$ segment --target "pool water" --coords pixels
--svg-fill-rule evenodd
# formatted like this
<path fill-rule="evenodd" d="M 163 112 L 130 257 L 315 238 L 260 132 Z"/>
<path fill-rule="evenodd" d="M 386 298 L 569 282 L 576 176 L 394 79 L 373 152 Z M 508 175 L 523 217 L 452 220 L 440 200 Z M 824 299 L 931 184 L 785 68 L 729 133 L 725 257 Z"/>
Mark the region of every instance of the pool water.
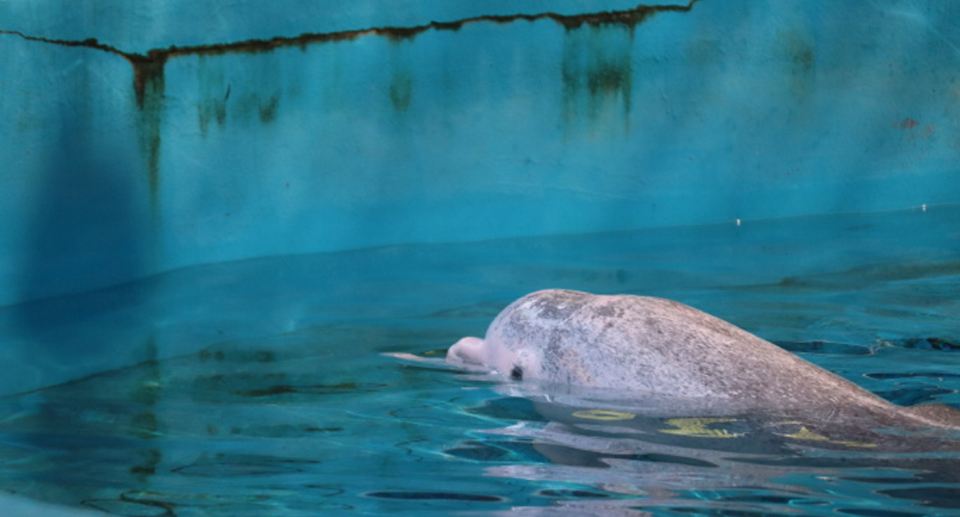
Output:
<path fill-rule="evenodd" d="M 154 358 L 55 386 L 0 399 L 0 489 L 32 498 L 124 516 L 513 515 L 587 516 L 798 515 L 862 516 L 957 515 L 960 501 L 960 436 L 949 432 L 884 429 L 884 435 L 908 446 L 890 450 L 868 442 L 826 438 L 813 422 L 759 423 L 744 419 L 685 414 L 649 416 L 630 404 L 562 397 L 485 377 L 452 371 L 435 362 L 402 360 L 387 354 L 408 353 L 435 360 L 460 336 L 481 334 L 500 309 L 526 292 L 551 287 L 669 297 L 696 306 L 783 346 L 898 404 L 941 402 L 960 408 L 960 206 L 936 206 L 890 213 L 823 216 L 690 227 L 451 244 L 406 245 L 311 256 L 277 257 L 185 269 L 110 290 L 8 310 L 61 314 L 55 338 L 122 348 L 137 328 L 156 349 Z M 171 353 L 179 341 L 203 344 L 186 353 Z M 89 311 L 102 309 L 74 319 L 62 311 Z"/>

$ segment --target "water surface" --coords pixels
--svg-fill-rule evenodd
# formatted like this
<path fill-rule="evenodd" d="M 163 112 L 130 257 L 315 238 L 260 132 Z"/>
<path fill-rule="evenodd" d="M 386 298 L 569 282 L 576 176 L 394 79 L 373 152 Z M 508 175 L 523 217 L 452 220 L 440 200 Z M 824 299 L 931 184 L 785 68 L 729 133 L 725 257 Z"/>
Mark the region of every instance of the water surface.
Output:
<path fill-rule="evenodd" d="M 281 257 L 190 268 L 110 290 L 11 310 L 51 318 L 50 331 L 37 337 L 122 350 L 134 334 L 161 344 L 154 358 L 51 387 L 0 398 L 0 489 L 29 497 L 126 516 L 508 515 L 845 515 L 860 516 L 953 515 L 960 510 L 960 449 L 932 430 L 883 432 L 915 447 L 894 450 L 869 442 L 828 437 L 814 422 L 763 422 L 706 415 L 643 415 L 641 400 L 633 407 L 534 394 L 517 386 L 384 355 L 401 352 L 434 358 L 462 335 L 479 335 L 503 306 L 528 291 L 552 287 L 670 297 L 718 315 L 902 405 L 937 402 L 960 406 L 960 208 L 932 207 L 925 211 L 804 218 L 707 226 L 440 245 L 410 245 L 310 256 Z M 179 337 L 186 352 L 170 353 Z"/>

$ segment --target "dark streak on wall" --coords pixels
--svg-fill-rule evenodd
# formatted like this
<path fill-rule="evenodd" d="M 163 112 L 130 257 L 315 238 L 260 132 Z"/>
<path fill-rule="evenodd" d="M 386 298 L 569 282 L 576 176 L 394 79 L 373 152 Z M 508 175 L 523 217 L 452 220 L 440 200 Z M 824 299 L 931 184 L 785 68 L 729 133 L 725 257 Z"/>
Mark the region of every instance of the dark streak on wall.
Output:
<path fill-rule="evenodd" d="M 127 52 L 93 39 L 77 41 L 30 36 L 18 31 L 0 30 L 0 34 L 13 35 L 28 40 L 64 46 L 94 49 L 117 55 L 127 60 L 133 66 L 133 85 L 137 103 L 143 116 L 142 143 L 146 155 L 150 187 L 156 209 L 159 185 L 159 167 L 161 136 L 160 128 L 164 89 L 164 67 L 169 58 L 183 56 L 270 52 L 276 49 L 297 46 L 303 48 L 311 44 L 353 40 L 365 36 L 382 36 L 395 40 L 409 39 L 430 30 L 448 30 L 457 31 L 467 24 L 486 22 L 502 24 L 523 21 L 553 20 L 569 31 L 583 27 L 620 26 L 631 29 L 658 12 L 689 12 L 699 0 L 690 0 L 686 5 L 641 5 L 629 10 L 567 15 L 550 12 L 535 14 L 487 15 L 446 22 L 435 22 L 409 27 L 381 27 L 325 33 L 307 33 L 291 37 L 276 37 L 269 39 L 254 39 L 231 43 L 152 49 L 143 54 Z M 601 69 L 589 80 L 588 87 L 595 93 L 604 90 L 624 90 L 629 89 L 621 72 Z M 409 85 L 402 78 L 391 87 L 391 99 L 398 110 L 404 110 L 409 104 Z M 275 104 L 265 106 L 261 118 L 265 121 L 272 120 Z"/>
<path fill-rule="evenodd" d="M 156 212 L 160 185 L 160 173 L 161 127 L 165 86 L 164 75 L 166 56 L 161 55 L 153 58 L 146 58 L 138 55 L 126 56 L 133 65 L 135 94 L 141 117 L 140 134 L 141 148 L 147 161 L 148 183 L 152 198 L 152 204 Z"/>
<path fill-rule="evenodd" d="M 270 97 L 266 102 L 261 102 L 258 107 L 259 119 L 263 124 L 268 124 L 272 122 L 276 119 L 277 110 L 279 105 L 280 97 L 279 93 L 276 93 Z"/>
<path fill-rule="evenodd" d="M 149 81 L 162 78 L 162 68 L 169 58 L 187 55 L 214 55 L 230 53 L 247 53 L 268 52 L 278 48 L 297 46 L 304 47 L 309 44 L 352 40 L 367 35 L 384 36 L 396 40 L 411 38 L 430 30 L 458 30 L 468 24 L 483 22 L 504 23 L 550 19 L 571 30 L 586 25 L 594 26 L 617 25 L 632 27 L 659 12 L 688 12 L 699 0 L 690 0 L 687 5 L 661 5 L 649 6 L 641 5 L 628 10 L 566 15 L 551 12 L 536 14 L 494 15 L 478 16 L 450 22 L 434 22 L 412 27 L 383 27 L 322 33 L 307 33 L 291 37 L 276 37 L 269 39 L 254 39 L 231 43 L 202 45 L 182 47 L 173 46 L 163 49 L 152 49 L 145 54 L 129 53 L 91 39 L 79 41 L 61 40 L 29 36 L 17 31 L 0 30 L 0 34 L 16 35 L 24 39 L 66 46 L 91 48 L 115 54 L 127 59 L 134 68 L 134 85 L 138 95 L 138 104 L 143 105 L 142 95 Z"/>
<path fill-rule="evenodd" d="M 561 70 L 563 85 L 563 116 L 566 123 L 585 115 L 591 121 L 601 120 L 604 111 L 614 110 L 622 114 L 625 132 L 629 132 L 629 121 L 633 84 L 633 62 L 632 55 L 634 32 L 633 27 L 627 26 L 604 30 L 599 30 L 593 27 L 567 31 Z"/>
<path fill-rule="evenodd" d="M 389 96 L 392 104 L 395 110 L 401 112 L 406 111 L 410 106 L 413 93 L 413 79 L 410 73 L 404 72 L 396 72 L 393 76 L 389 89 Z"/>
<path fill-rule="evenodd" d="M 146 93 L 148 89 L 155 91 L 158 89 L 162 90 L 164 69 L 168 56 L 164 53 L 157 51 L 151 51 L 145 56 L 137 54 L 129 54 L 117 53 L 124 57 L 133 65 L 134 77 L 134 89 L 138 105 L 142 109 L 144 109 Z"/>

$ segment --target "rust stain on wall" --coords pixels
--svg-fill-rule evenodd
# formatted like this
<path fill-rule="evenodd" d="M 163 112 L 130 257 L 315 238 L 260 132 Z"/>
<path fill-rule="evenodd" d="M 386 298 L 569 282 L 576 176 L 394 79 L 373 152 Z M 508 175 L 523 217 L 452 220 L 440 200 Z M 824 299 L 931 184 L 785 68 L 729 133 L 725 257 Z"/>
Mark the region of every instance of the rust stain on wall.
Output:
<path fill-rule="evenodd" d="M 165 65 L 168 56 L 164 53 L 159 51 L 150 51 L 147 55 L 129 54 L 117 52 L 129 61 L 133 67 L 133 85 L 138 105 L 142 109 L 144 109 L 148 93 L 152 94 L 163 89 L 163 79 Z"/>
<path fill-rule="evenodd" d="M 165 65 L 171 54 L 170 49 L 152 50 L 144 54 L 129 53 L 99 42 L 95 39 L 88 39 L 79 41 L 61 40 L 29 36 L 17 31 L 0 31 L 0 34 L 16 35 L 26 40 L 63 46 L 93 49 L 117 55 L 127 60 L 133 67 L 133 87 L 137 104 L 140 110 L 141 120 L 140 146 L 147 162 L 148 182 L 155 210 L 156 209 L 160 183 L 159 168 L 161 141 L 162 102 L 165 88 L 164 77 Z"/>
<path fill-rule="evenodd" d="M 133 87 L 142 122 L 141 144 L 147 161 L 149 184 L 155 207 L 158 200 L 160 184 L 159 167 L 161 151 L 161 130 L 164 90 L 164 67 L 170 59 L 181 56 L 210 56 L 234 53 L 262 53 L 281 48 L 296 47 L 305 48 L 309 45 L 354 40 L 361 37 L 374 36 L 386 37 L 396 41 L 411 39 L 427 31 L 456 31 L 469 24 L 484 22 L 502 24 L 524 21 L 552 20 L 570 31 L 585 27 L 619 26 L 632 30 L 636 25 L 661 12 L 689 12 L 700 0 L 691 0 L 685 5 L 640 5 L 632 9 L 570 15 L 548 12 L 535 14 L 485 15 L 444 22 L 432 22 L 410 27 L 380 27 L 324 33 L 308 33 L 288 37 L 280 36 L 268 39 L 252 39 L 238 42 L 152 49 L 143 54 L 124 51 L 94 39 L 76 40 L 64 40 L 26 35 L 20 31 L 0 30 L 0 35 L 14 35 L 26 40 L 63 46 L 93 49 L 120 56 L 131 64 L 133 71 Z M 630 67 L 612 61 L 605 61 L 588 74 L 586 85 L 592 96 L 628 95 Z M 396 108 L 403 111 L 409 104 L 411 84 L 400 74 L 391 85 L 390 97 Z M 268 123 L 275 115 L 277 103 L 271 99 L 262 107 L 261 120 Z"/>
<path fill-rule="evenodd" d="M 380 27 L 324 33 L 309 33 L 288 37 L 280 36 L 268 39 L 252 39 L 239 42 L 153 49 L 144 54 L 126 52 L 93 39 L 75 41 L 29 36 L 18 31 L 0 30 L 0 34 L 15 35 L 27 40 L 67 46 L 89 48 L 103 51 L 123 57 L 134 67 L 134 87 L 138 94 L 138 102 L 142 103 L 147 83 L 154 77 L 162 77 L 162 67 L 170 58 L 189 55 L 214 55 L 230 53 L 252 53 L 269 52 L 279 48 L 298 46 L 304 48 L 311 44 L 353 40 L 365 36 L 382 36 L 397 40 L 409 39 L 431 30 L 458 30 L 468 24 L 487 22 L 502 24 L 523 21 L 553 20 L 568 29 L 576 29 L 586 25 L 593 26 L 616 25 L 633 27 L 655 14 L 663 12 L 689 12 L 699 0 L 691 0 L 685 5 L 642 5 L 627 10 L 567 15 L 550 12 L 534 14 L 484 15 L 446 22 L 430 22 L 422 25 L 407 27 Z"/>
<path fill-rule="evenodd" d="M 160 157 L 162 137 L 161 127 L 163 110 L 163 101 L 165 88 L 164 71 L 167 56 L 160 54 L 152 57 L 150 52 L 147 57 L 139 56 L 125 56 L 133 66 L 133 83 L 137 104 L 140 110 L 140 139 L 141 149 L 145 157 L 148 174 L 148 184 L 152 199 L 152 206 L 157 210 L 160 185 Z"/>
<path fill-rule="evenodd" d="M 905 130 L 908 129 L 912 129 L 916 127 L 919 123 L 915 120 L 911 118 L 906 118 L 894 124 L 894 127 L 898 127 Z"/>

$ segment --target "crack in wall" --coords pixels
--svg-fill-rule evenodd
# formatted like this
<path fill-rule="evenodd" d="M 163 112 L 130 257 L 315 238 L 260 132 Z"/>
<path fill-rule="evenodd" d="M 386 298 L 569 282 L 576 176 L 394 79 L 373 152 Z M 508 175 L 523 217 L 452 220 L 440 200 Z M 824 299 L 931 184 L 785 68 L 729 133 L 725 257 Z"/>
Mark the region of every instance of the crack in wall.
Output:
<path fill-rule="evenodd" d="M 268 39 L 253 39 L 229 43 L 159 48 L 140 53 L 128 52 L 91 38 L 83 40 L 68 40 L 31 36 L 15 30 L 0 30 L 0 35 L 13 35 L 25 40 L 63 46 L 93 49 L 120 56 L 129 62 L 133 69 L 133 86 L 142 121 L 141 143 L 146 157 L 149 174 L 149 184 L 155 208 L 158 200 L 161 138 L 160 126 L 162 119 L 165 64 L 172 58 L 182 56 L 201 56 L 234 53 L 261 53 L 289 47 L 305 47 L 309 45 L 352 40 L 368 36 L 378 36 L 398 40 L 412 39 L 427 31 L 457 31 L 468 24 L 483 23 L 505 24 L 520 21 L 532 22 L 551 19 L 569 31 L 584 27 L 620 26 L 631 29 L 659 12 L 689 12 L 699 0 L 689 0 L 686 5 L 639 5 L 631 9 L 570 15 L 548 12 L 535 14 L 483 15 L 445 22 L 432 21 L 421 25 L 402 27 L 391 26 L 320 33 L 305 33 L 298 36 L 279 36 Z M 403 106 L 405 97 L 402 88 L 391 92 L 399 106 Z"/>

